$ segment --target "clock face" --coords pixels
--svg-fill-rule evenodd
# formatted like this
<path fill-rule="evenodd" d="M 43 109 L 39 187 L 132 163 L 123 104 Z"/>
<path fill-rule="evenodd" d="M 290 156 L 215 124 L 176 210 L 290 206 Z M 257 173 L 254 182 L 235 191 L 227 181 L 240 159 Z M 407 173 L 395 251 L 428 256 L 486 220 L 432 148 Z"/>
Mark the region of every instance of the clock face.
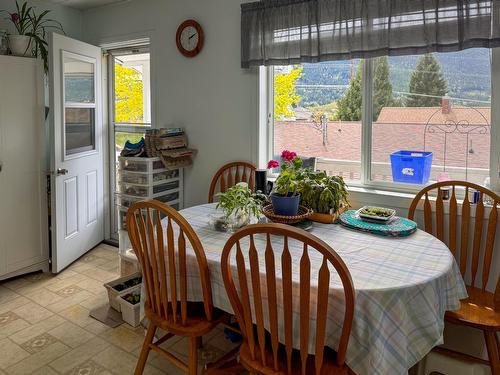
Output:
<path fill-rule="evenodd" d="M 193 57 L 197 55 L 201 50 L 203 46 L 204 38 L 203 30 L 197 22 L 193 20 L 187 20 L 180 25 L 177 30 L 176 39 L 177 47 L 182 54 L 187 57 Z"/>
<path fill-rule="evenodd" d="M 199 39 L 199 35 L 196 29 L 192 26 L 187 26 L 181 33 L 181 44 L 183 48 L 187 51 L 192 51 L 197 47 Z"/>

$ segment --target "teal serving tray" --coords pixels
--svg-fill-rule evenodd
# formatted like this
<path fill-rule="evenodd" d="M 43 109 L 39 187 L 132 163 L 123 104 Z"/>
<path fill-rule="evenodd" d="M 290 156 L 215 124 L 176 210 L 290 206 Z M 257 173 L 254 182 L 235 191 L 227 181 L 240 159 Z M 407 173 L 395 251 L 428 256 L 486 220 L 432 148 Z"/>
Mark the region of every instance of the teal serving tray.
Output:
<path fill-rule="evenodd" d="M 360 218 L 355 210 L 350 210 L 341 214 L 339 218 L 340 224 L 346 227 L 357 230 L 382 236 L 399 237 L 404 237 L 414 233 L 417 229 L 417 224 L 413 221 L 406 218 L 398 217 L 394 218 L 388 223 L 377 223 L 365 221 Z"/>

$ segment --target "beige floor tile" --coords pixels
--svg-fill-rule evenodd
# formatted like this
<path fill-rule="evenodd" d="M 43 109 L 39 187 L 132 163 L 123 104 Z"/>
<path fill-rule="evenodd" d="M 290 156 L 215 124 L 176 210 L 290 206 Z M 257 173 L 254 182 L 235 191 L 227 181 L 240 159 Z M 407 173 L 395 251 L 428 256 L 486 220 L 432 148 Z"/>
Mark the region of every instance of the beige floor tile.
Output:
<path fill-rule="evenodd" d="M 86 342 L 96 336 L 89 332 L 70 322 L 66 322 L 51 330 L 47 333 L 55 337 L 65 344 L 73 348 L 75 348 Z"/>
<path fill-rule="evenodd" d="M 14 291 L 21 288 L 31 284 L 31 282 L 21 277 L 16 277 L 18 278 L 15 278 L 0 282 L 0 286 L 3 287 L 10 289 Z"/>
<path fill-rule="evenodd" d="M 76 276 L 78 273 L 68 268 L 66 268 L 66 269 L 57 274 L 56 277 L 57 279 L 61 280 Z"/>
<path fill-rule="evenodd" d="M 40 305 L 45 307 L 45 306 L 53 304 L 58 302 L 64 298 L 51 291 L 47 289 L 43 288 L 41 288 L 41 289 L 33 291 L 30 293 L 25 295 L 26 297 Z"/>
<path fill-rule="evenodd" d="M 86 276 L 81 274 L 77 274 L 63 279 L 54 279 L 53 282 L 48 285 L 46 285 L 46 288 L 51 291 L 56 292 L 67 287 L 69 287 L 73 285 L 78 285 L 78 283 L 86 278 Z"/>
<path fill-rule="evenodd" d="M 95 319 L 93 319 L 93 321 L 89 324 L 84 327 L 84 329 L 96 335 L 102 334 L 103 333 L 112 329 L 108 326 Z"/>
<path fill-rule="evenodd" d="M 102 352 L 96 355 L 93 359 L 95 362 L 106 368 L 114 373 L 119 374 L 132 374 L 134 371 L 137 362 L 137 358 L 132 354 L 128 353 L 123 350 L 112 345 Z M 146 367 L 144 374 L 149 374 L 153 375 L 162 374 L 164 373 L 162 371 L 148 364 Z"/>
<path fill-rule="evenodd" d="M 114 261 L 118 261 L 119 257 L 118 248 L 109 246 L 110 245 L 101 245 L 90 252 L 90 253 L 99 257 Z"/>
<path fill-rule="evenodd" d="M 95 375 L 102 375 L 110 372 L 107 370 L 102 366 L 91 359 L 89 359 L 71 369 L 67 374 L 76 375 L 88 375 L 86 374 Z"/>
<path fill-rule="evenodd" d="M 44 366 L 34 371 L 31 375 L 61 375 L 53 369 L 48 366 Z"/>
<path fill-rule="evenodd" d="M 86 278 L 78 282 L 77 285 L 81 288 L 90 292 L 94 294 L 99 294 L 106 290 L 102 282 L 90 278 Z"/>
<path fill-rule="evenodd" d="M 144 339 L 144 335 L 140 334 L 128 329 L 122 325 L 120 326 L 105 332 L 101 333 L 99 336 L 122 349 L 128 352 L 132 352 L 143 344 Z"/>
<path fill-rule="evenodd" d="M 47 306 L 50 311 L 58 313 L 71 307 L 78 304 L 83 301 L 94 296 L 93 294 L 85 290 L 81 290 L 81 291 L 60 300 L 60 301 Z"/>
<path fill-rule="evenodd" d="M 32 354 L 38 353 L 54 343 L 58 342 L 58 339 L 46 332 L 31 339 L 26 342 L 22 343 L 20 346 L 29 353 Z"/>
<path fill-rule="evenodd" d="M 111 272 L 115 274 L 118 274 L 119 272 L 119 266 L 116 261 L 107 261 L 109 262 L 98 266 L 98 268 L 103 270 Z"/>
<path fill-rule="evenodd" d="M 107 271 L 100 269 L 96 268 L 98 269 L 93 269 L 91 273 L 90 272 L 89 277 L 102 282 L 104 283 L 112 280 L 118 277 L 117 273 Z"/>
<path fill-rule="evenodd" d="M 61 373 L 65 374 L 78 365 L 86 361 L 91 358 L 95 357 L 98 353 L 102 352 L 111 345 L 104 340 L 98 337 L 95 337 L 82 345 L 70 351 L 59 358 L 50 363 L 50 367 Z"/>
<path fill-rule="evenodd" d="M 13 299 L 8 302 L 0 303 L 0 313 L 1 313 L 13 310 L 30 302 L 31 302 L 29 299 L 23 296 L 19 295 L 18 297 Z"/>
<path fill-rule="evenodd" d="M 100 307 L 107 304 L 109 301 L 108 296 L 106 291 L 101 291 L 103 292 L 99 294 L 91 297 L 80 302 L 80 305 L 90 310 Z"/>
<path fill-rule="evenodd" d="M 9 336 L 9 338 L 17 344 L 21 344 L 33 338 L 51 330 L 56 327 L 60 325 L 67 321 L 59 315 L 54 315 L 50 317 L 26 328 Z"/>
<path fill-rule="evenodd" d="M 79 305 L 74 305 L 62 311 L 59 314 L 59 315 L 81 327 L 88 325 L 93 322 L 94 319 L 89 316 L 89 310 Z"/>
<path fill-rule="evenodd" d="M 27 375 L 32 373 L 36 370 L 46 365 L 57 358 L 60 357 L 71 350 L 69 347 L 58 341 L 32 355 L 18 363 L 10 367 L 5 370 L 11 375 Z"/>
<path fill-rule="evenodd" d="M 7 288 L 0 285 L 0 304 L 6 303 L 11 301 L 20 296 L 19 295 L 17 292 Z"/>
<path fill-rule="evenodd" d="M 29 327 L 30 327 L 30 324 L 26 321 L 20 318 L 18 318 L 10 321 L 4 325 L 0 325 L 0 339 L 3 339 L 8 337 L 20 331 Z M 2 316 L 0 316 L 0 321 L 2 318 Z"/>
<path fill-rule="evenodd" d="M 33 302 L 31 302 L 12 310 L 12 311 L 18 315 L 23 319 L 27 321 L 32 324 L 34 324 L 46 319 L 54 314 L 45 308 Z"/>
<path fill-rule="evenodd" d="M 5 369 L 10 366 L 24 359 L 25 358 L 30 356 L 30 354 L 24 350 L 18 345 L 12 341 L 8 339 L 2 339 L 0 342 L 0 353 L 3 355 L 0 355 L 0 369 Z"/>

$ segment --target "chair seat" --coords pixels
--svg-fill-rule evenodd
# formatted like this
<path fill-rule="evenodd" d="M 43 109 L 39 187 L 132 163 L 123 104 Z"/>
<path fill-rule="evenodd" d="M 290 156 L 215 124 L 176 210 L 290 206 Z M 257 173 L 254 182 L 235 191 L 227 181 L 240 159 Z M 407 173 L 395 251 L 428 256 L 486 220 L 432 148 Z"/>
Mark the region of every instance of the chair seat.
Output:
<path fill-rule="evenodd" d="M 270 345 L 267 345 L 265 354 L 266 358 L 266 366 L 261 365 L 261 355 L 259 347 L 256 346 L 256 359 L 252 360 L 250 349 L 247 343 L 243 343 L 240 348 L 240 362 L 250 371 L 256 371 L 265 375 L 288 375 L 286 364 L 286 356 L 284 346 L 280 345 L 278 361 L 279 363 L 279 371 L 275 372 L 273 364 L 273 354 Z M 326 347 L 323 359 L 323 366 L 320 375 L 341 375 L 354 374 L 346 365 L 339 367 L 336 363 L 336 351 Z M 301 375 L 301 369 L 300 352 L 297 350 L 293 350 L 292 355 L 292 375 Z M 307 360 L 308 364 L 308 369 L 307 374 L 315 374 L 314 359 L 314 355 L 309 355 Z"/>
<path fill-rule="evenodd" d="M 222 310 L 213 307 L 212 320 L 208 321 L 205 316 L 203 305 L 201 302 L 188 302 L 186 323 L 182 325 L 182 320 L 180 315 L 180 311 L 178 311 L 176 321 L 174 322 L 172 311 L 169 311 L 169 317 L 166 319 L 153 312 L 149 306 L 145 305 L 145 315 L 155 324 L 160 328 L 173 334 L 176 335 L 188 337 L 195 337 L 204 335 L 209 332 L 215 327 L 222 322 L 226 322 L 230 320 L 230 315 Z"/>
<path fill-rule="evenodd" d="M 494 305 L 494 294 L 482 290 L 478 288 L 471 287 L 467 287 L 467 290 L 469 297 L 461 301 L 461 306 L 458 310 L 452 311 L 447 311 L 445 315 L 446 320 L 455 323 L 459 323 L 471 326 L 482 330 L 499 331 L 500 329 L 500 310 L 495 310 Z"/>

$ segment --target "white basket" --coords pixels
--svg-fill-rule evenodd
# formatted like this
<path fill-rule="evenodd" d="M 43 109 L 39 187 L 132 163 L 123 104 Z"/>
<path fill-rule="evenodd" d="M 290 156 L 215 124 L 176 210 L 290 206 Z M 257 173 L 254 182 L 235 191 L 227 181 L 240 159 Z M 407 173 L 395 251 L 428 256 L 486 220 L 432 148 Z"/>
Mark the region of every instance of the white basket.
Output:
<path fill-rule="evenodd" d="M 130 289 L 127 293 L 120 293 L 120 295 L 116 297 L 117 302 L 121 307 L 122 319 L 131 326 L 136 327 L 140 324 L 141 319 L 140 318 L 140 302 L 134 305 L 125 300 L 123 297 L 128 294 L 136 292 L 140 294 L 141 290 L 141 285 L 138 285 Z"/>
<path fill-rule="evenodd" d="M 108 292 L 108 297 L 110 306 L 117 311 L 122 311 L 119 303 L 116 298 L 121 295 L 126 294 L 132 290 L 137 286 L 133 286 L 129 288 L 125 289 L 121 291 L 117 291 L 114 287 L 115 286 L 126 281 L 142 275 L 141 272 L 137 272 L 130 275 L 123 277 L 119 278 L 104 284 L 104 286 Z"/>

